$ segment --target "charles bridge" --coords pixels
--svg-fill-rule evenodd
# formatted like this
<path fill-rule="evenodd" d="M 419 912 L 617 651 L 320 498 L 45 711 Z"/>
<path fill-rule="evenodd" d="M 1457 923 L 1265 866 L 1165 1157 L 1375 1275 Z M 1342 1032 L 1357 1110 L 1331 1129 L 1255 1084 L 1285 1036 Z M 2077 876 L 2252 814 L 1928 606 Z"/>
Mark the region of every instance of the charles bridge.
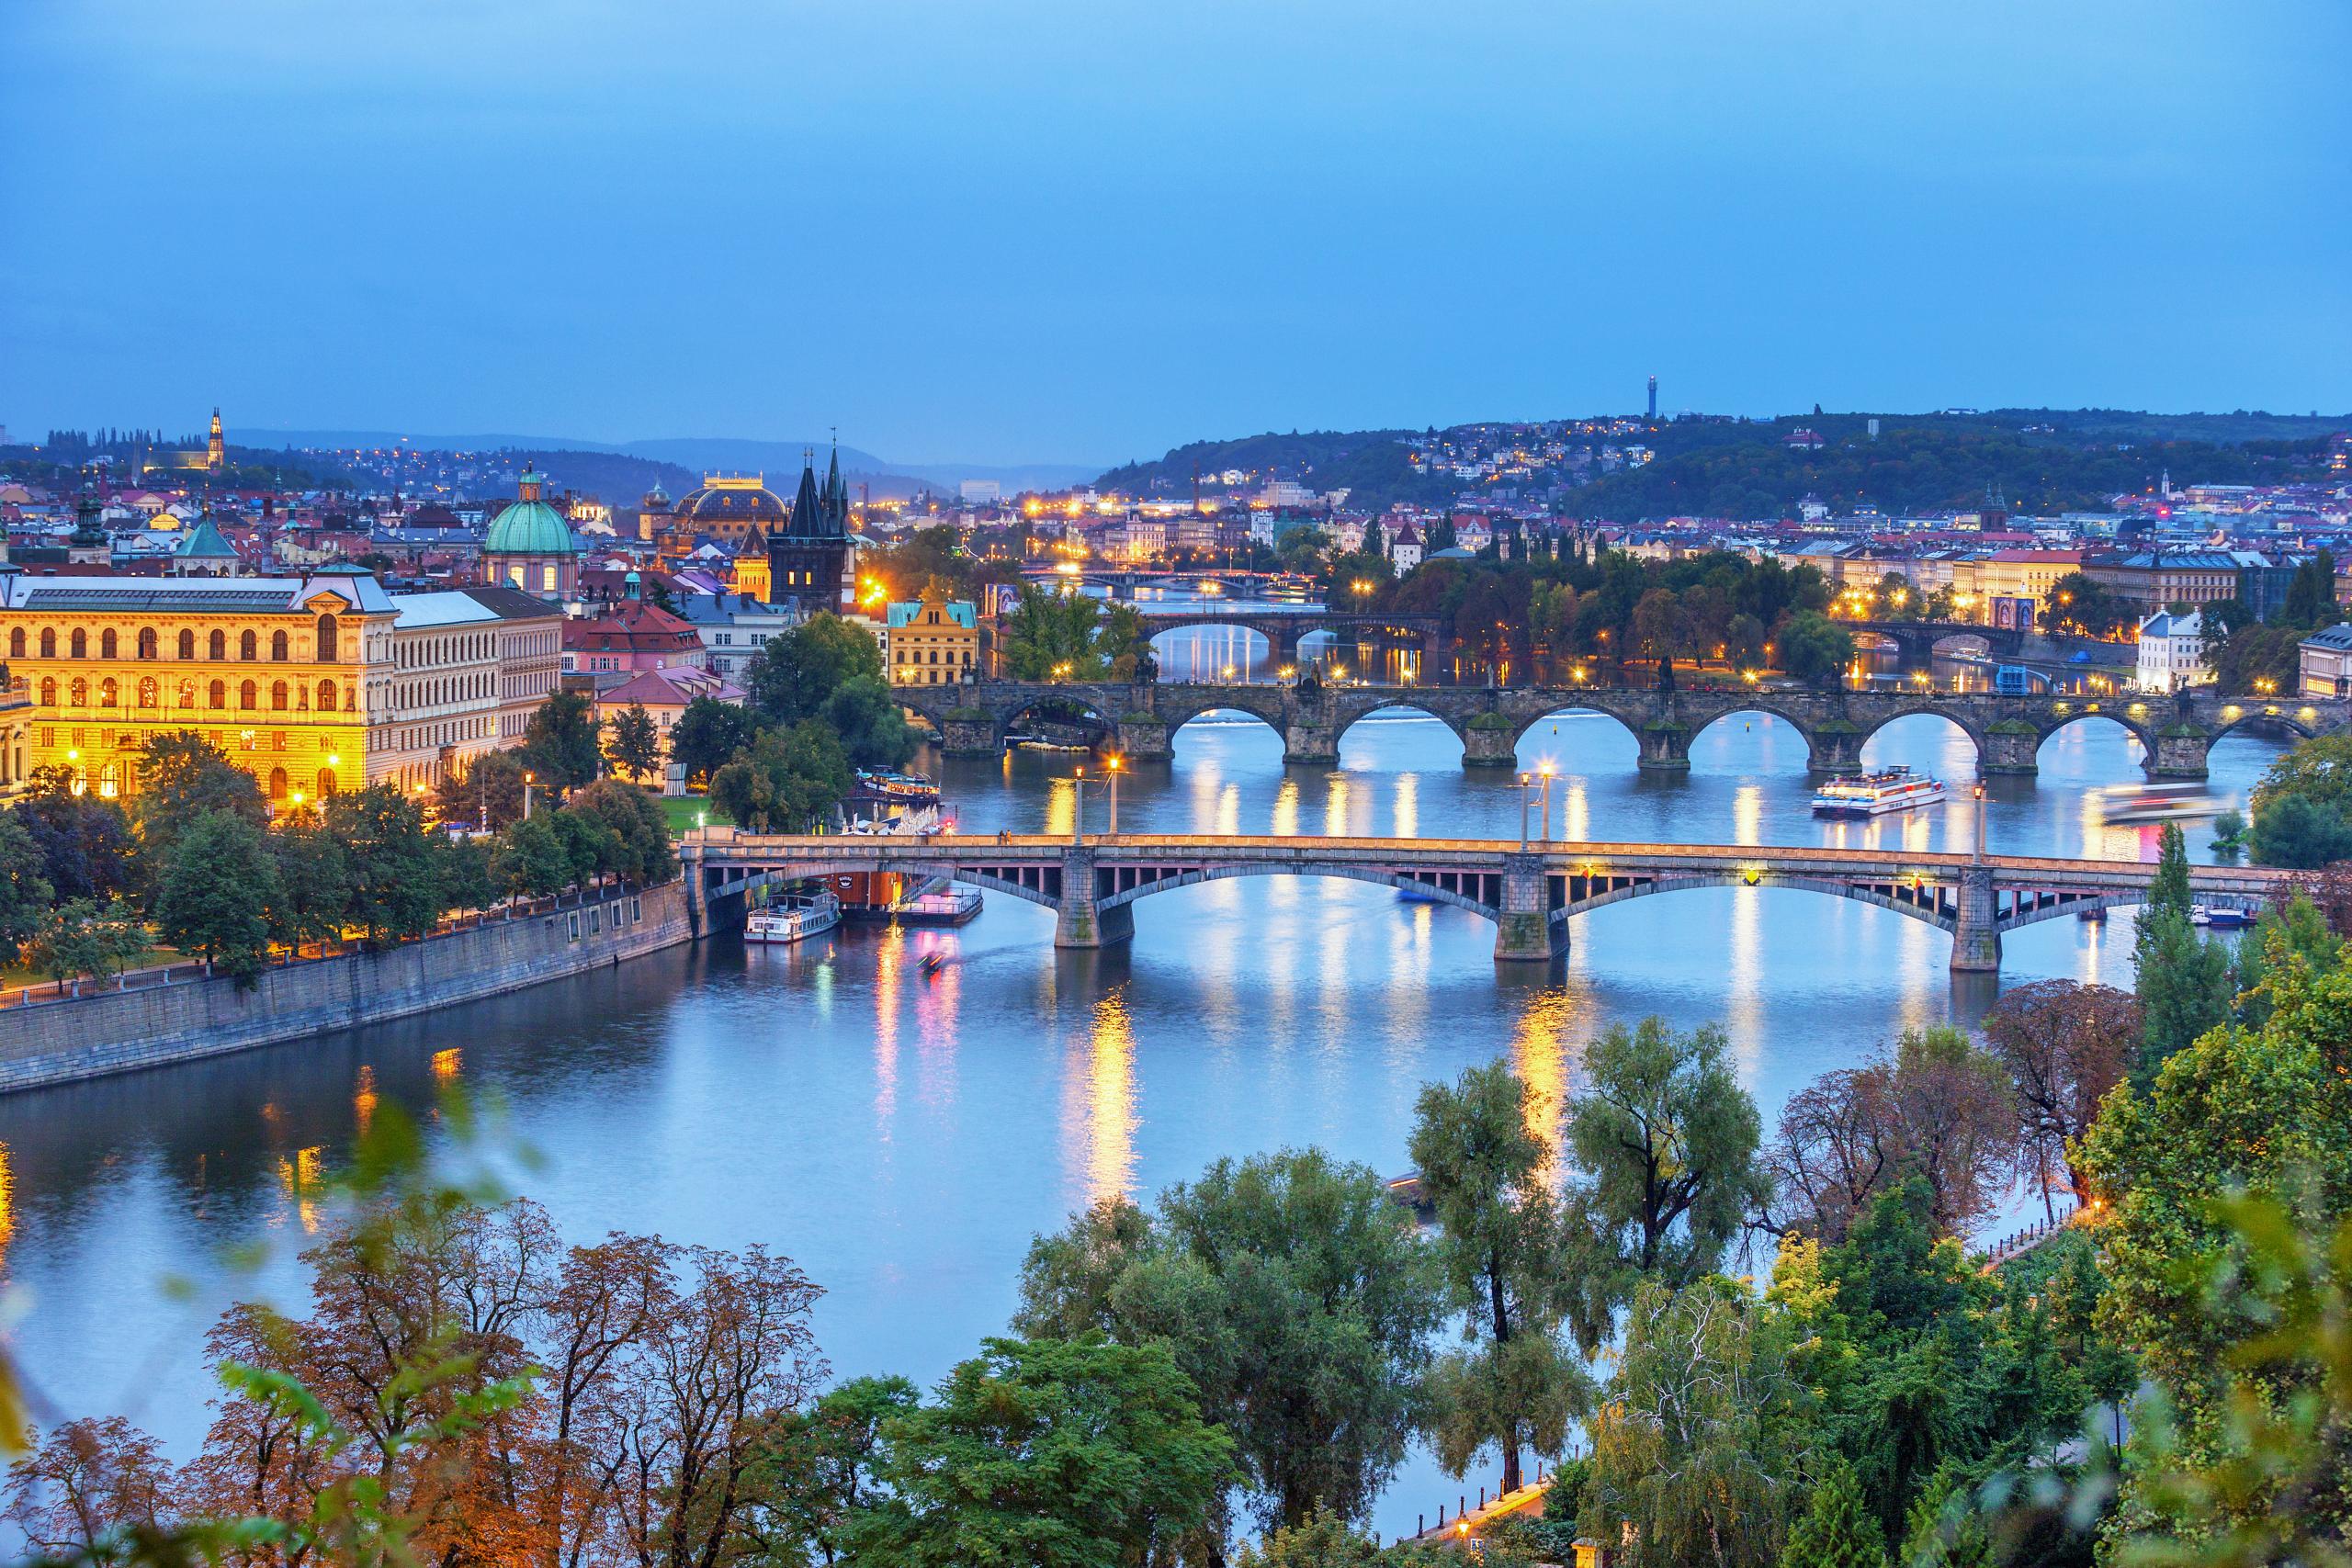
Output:
<path fill-rule="evenodd" d="M 759 886 L 813 878 L 890 874 L 918 886 L 947 877 L 1052 908 L 1057 947 L 1091 950 L 1130 938 L 1136 902 L 1159 893 L 1226 878 L 1270 875 L 1335 877 L 1393 886 L 1494 920 L 1497 960 L 1546 962 L 1566 952 L 1571 917 L 1634 897 L 1715 886 L 1802 889 L 1884 908 L 1951 933 L 1954 971 L 1997 971 L 2003 933 L 2040 921 L 2142 902 L 2157 868 L 2145 863 L 1912 852 L 1897 847 L 1786 847 L 1446 840 L 1381 840 L 1294 836 L 1044 835 L 776 835 L 715 827 L 688 831 L 679 847 L 695 931 L 701 935 L 740 914 L 746 896 Z M 2199 866 L 2189 872 L 2197 897 L 2212 907 L 2254 908 L 2271 898 L 2286 873 L 2256 868 Z"/>
<path fill-rule="evenodd" d="M 1243 628 L 1265 637 L 1277 662 L 1297 663 L 1302 638 L 1317 632 L 1330 632 L 1355 642 L 1390 646 L 1412 643 L 1431 655 L 1442 648 L 1445 623 L 1441 615 L 1395 613 L 1354 613 L 1306 607 L 1294 609 L 1190 607 L 1171 609 L 1154 606 L 1138 608 L 1139 617 L 1153 636 L 1174 630 L 1213 626 Z"/>
<path fill-rule="evenodd" d="M 1261 719 L 1283 738 L 1285 761 L 1336 764 L 1341 738 L 1352 725 L 1378 711 L 1410 708 L 1441 720 L 1463 741 L 1464 767 L 1514 767 L 1521 738 L 1546 717 L 1575 711 L 1608 714 L 1637 738 L 1641 768 L 1660 773 L 1688 770 L 1691 741 L 1711 725 L 1738 714 L 1766 714 L 1792 725 L 1808 742 L 1808 768 L 1821 773 L 1854 771 L 1870 737 L 1894 720 L 1923 713 L 1946 718 L 1969 736 L 1985 774 L 2031 775 L 2041 742 L 2070 725 L 2091 719 L 2112 719 L 2142 742 L 2143 770 L 2154 779 L 2202 779 L 2211 744 L 2243 725 L 2276 727 L 2304 738 L 2352 726 L 2352 699 L 2226 697 L 2202 688 L 2169 696 L 2128 694 L 2106 698 L 1917 691 L 1820 692 L 1766 688 L 1655 690 L 1515 687 L 1056 682 L 987 681 L 951 686 L 895 688 L 899 704 L 935 725 L 949 753 L 996 755 L 1024 719 L 1043 709 L 1081 712 L 1131 763 L 1168 759 L 1176 730 L 1208 713 L 1238 713 Z"/>

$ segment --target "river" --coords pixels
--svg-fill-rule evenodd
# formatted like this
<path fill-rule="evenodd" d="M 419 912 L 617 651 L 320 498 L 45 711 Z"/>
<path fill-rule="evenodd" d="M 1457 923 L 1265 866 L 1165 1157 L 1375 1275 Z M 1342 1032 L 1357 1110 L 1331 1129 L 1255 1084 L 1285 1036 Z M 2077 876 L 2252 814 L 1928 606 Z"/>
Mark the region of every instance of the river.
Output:
<path fill-rule="evenodd" d="M 51 1411 L 128 1414 L 186 1456 L 206 1421 L 202 1333 L 226 1301 L 256 1292 L 300 1308 L 300 1247 L 319 1220 L 299 1182 L 388 1100 L 420 1105 L 447 1079 L 503 1103 L 507 1134 L 540 1161 L 502 1165 L 576 1239 L 619 1228 L 732 1248 L 758 1240 L 794 1258 L 826 1290 L 815 1327 L 837 1372 L 899 1371 L 928 1382 L 1005 1325 L 1028 1239 L 1101 1194 L 1149 1194 L 1219 1156 L 1314 1143 L 1385 1173 L 1399 1171 L 1419 1086 L 1504 1054 L 1557 1106 L 1574 1093 L 1579 1048 L 1600 1028 L 1657 1013 L 1679 1027 L 1721 1021 L 1767 1118 L 1812 1075 L 1855 1061 L 1906 1027 L 1980 1016 L 1996 985 L 1947 973 L 1948 937 L 1895 913 L 1799 891 L 1738 887 L 1629 901 L 1573 920 L 1571 953 L 1554 971 L 1497 971 L 1489 923 L 1351 881 L 1272 878 L 1213 883 L 1146 900 L 1130 950 L 1057 955 L 1047 910 L 1002 896 L 958 932 L 844 929 L 808 951 L 750 952 L 729 938 L 506 998 L 306 1043 L 0 1100 L 0 1231 L 16 1345 Z M 1521 759 L 1557 766 L 1553 830 L 1569 838 L 1968 848 L 1975 831 L 1971 746 L 1944 720 L 1915 716 L 1881 732 L 1865 760 L 1906 762 L 1963 785 L 1946 805 L 1856 825 L 1811 818 L 1802 737 L 1764 715 L 1734 716 L 1695 737 L 1689 777 L 1643 777 L 1630 733 L 1591 715 L 1538 724 Z M 1507 775 L 1463 772 L 1458 740 L 1435 720 L 1400 713 L 1350 730 L 1337 768 L 1284 767 L 1277 736 L 1252 721 L 1199 721 L 1178 732 L 1173 761 L 1125 778 L 1119 820 L 1130 831 L 1515 837 L 1521 792 Z M 2043 746 L 2038 779 L 1994 781 L 1985 829 L 1995 852 L 2152 858 L 2154 830 L 2103 826 L 2100 789 L 2140 779 L 2127 733 L 2100 719 L 2069 727 Z M 968 832 L 1070 827 L 1070 756 L 1022 751 L 997 762 L 929 759 Z M 2054 976 L 2130 985 L 2131 921 L 2052 921 L 2007 936 L 2002 984 Z M 1384 1499 L 1376 1524 L 1392 1534 L 1463 1490 L 1419 1454 Z M 2234 737 L 2213 750 L 2214 793 L 2241 799 L 2278 747 Z M 926 979 L 914 961 L 934 950 L 952 960 Z M 265 1260 L 249 1270 L 229 1254 L 255 1243 Z M 1088 788 L 1089 828 L 1100 830 L 1103 803 Z"/>

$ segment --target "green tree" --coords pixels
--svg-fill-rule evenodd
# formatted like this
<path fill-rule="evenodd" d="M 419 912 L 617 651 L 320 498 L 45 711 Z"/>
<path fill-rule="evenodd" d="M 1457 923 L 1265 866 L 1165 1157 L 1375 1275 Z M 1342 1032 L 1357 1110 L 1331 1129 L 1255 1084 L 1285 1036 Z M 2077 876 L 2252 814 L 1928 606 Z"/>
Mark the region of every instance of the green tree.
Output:
<path fill-rule="evenodd" d="M 1851 633 L 1816 612 L 1808 611 L 1795 615 L 1781 626 L 1776 643 L 1776 658 L 1779 667 L 1791 676 L 1818 688 L 1835 689 L 1855 656 Z"/>
<path fill-rule="evenodd" d="M 492 853 L 491 873 L 494 885 L 512 896 L 545 897 L 560 893 L 571 881 L 571 866 L 562 840 L 552 820 L 559 814 L 550 812 L 516 821 L 501 833 Z"/>
<path fill-rule="evenodd" d="M 598 867 L 642 887 L 660 885 L 676 874 L 678 869 L 666 815 L 655 796 L 635 784 L 610 779 L 598 781 L 575 793 L 561 810 L 563 814 L 582 813 L 594 818 L 611 836 L 605 862 Z"/>
<path fill-rule="evenodd" d="M 447 908 L 439 880 L 440 863 L 418 802 L 394 786 L 380 784 L 337 794 L 326 801 L 322 814 L 324 829 L 341 851 L 347 884 L 346 919 L 362 931 L 365 944 L 371 949 L 424 934 Z"/>
<path fill-rule="evenodd" d="M 1023 1269 L 1020 1333 L 1067 1337 L 1099 1328 L 1123 1343 L 1167 1342 L 1199 1391 L 1202 1412 L 1233 1438 L 1242 1479 L 1264 1527 L 1301 1524 L 1319 1504 L 1350 1519 L 1362 1516 L 1401 1461 L 1422 1413 L 1419 1389 L 1428 1338 L 1442 1318 L 1441 1298 L 1408 1219 L 1375 1172 L 1308 1149 L 1212 1164 L 1196 1182 L 1170 1187 L 1151 1214 L 1114 1199 L 1075 1217 L 1064 1232 L 1035 1242 Z"/>
<path fill-rule="evenodd" d="M 1783 1568 L 1885 1568 L 1887 1557 L 1883 1535 L 1864 1506 L 1861 1490 L 1850 1466 L 1835 1462 L 1814 1488 L 1805 1509 L 1790 1532 L 1786 1551 L 1779 1561 Z"/>
<path fill-rule="evenodd" d="M 1503 1062 L 1466 1071 L 1454 1085 L 1426 1085 L 1418 1100 L 1409 1151 L 1442 1231 L 1432 1251 L 1452 1304 L 1464 1312 L 1464 1346 L 1440 1358 L 1430 1378 L 1438 1406 L 1430 1435 L 1442 1462 L 1459 1476 L 1481 1452 L 1497 1451 L 1502 1461 L 1504 1491 L 1518 1489 L 1522 1449 L 1555 1456 L 1563 1447 L 1567 1422 L 1586 1406 L 1590 1383 L 1563 1335 L 1569 1292 L 1564 1221 L 1544 1170 L 1551 1149 L 1532 1128 L 1531 1090 Z"/>
<path fill-rule="evenodd" d="M 1680 1286 L 1713 1270 L 1726 1246 L 1764 1197 L 1764 1179 L 1758 1162 L 1761 1121 L 1752 1099 L 1737 1082 L 1723 1030 L 1711 1024 L 1682 1034 L 1650 1016 L 1631 1031 L 1615 1024 L 1586 1048 L 1584 1088 L 1569 1111 L 1565 1141 L 1582 1177 L 1571 1202 L 1571 1229 L 1585 1249 L 1578 1334 L 1589 1344 L 1604 1339 L 1609 1317 L 1646 1277 Z"/>
<path fill-rule="evenodd" d="M 742 705 L 698 696 L 690 701 L 671 729 L 671 759 L 683 767 L 688 784 L 707 785 L 709 776 L 752 741 L 756 725 L 752 712 Z"/>
<path fill-rule="evenodd" d="M 480 753 L 466 765 L 462 773 L 453 770 L 444 774 L 435 790 L 435 812 L 440 822 L 461 824 L 495 833 L 521 818 L 524 807 L 526 757 L 520 750 L 499 750 Z"/>
<path fill-rule="evenodd" d="M 267 806 L 255 781 L 195 729 L 155 733 L 144 744 L 141 767 L 141 787 L 133 805 L 133 822 L 138 831 L 141 864 L 149 868 L 148 882 L 152 886 L 169 862 L 175 840 L 203 813 L 219 809 L 243 818 L 259 828 L 268 822 Z"/>
<path fill-rule="evenodd" d="M 662 738 L 652 717 L 641 703 L 632 703 L 606 722 L 606 750 L 614 763 L 634 783 L 658 769 L 662 760 Z"/>
<path fill-rule="evenodd" d="M 77 897 L 60 906 L 26 947 L 23 954 L 38 970 L 61 982 L 84 976 L 102 983 L 109 982 L 148 947 L 146 932 L 130 906 L 118 897 L 101 901 Z"/>
<path fill-rule="evenodd" d="M 1276 1528 L 1259 1545 L 1244 1544 L 1236 1562 L 1236 1568 L 1378 1568 L 1387 1560 L 1374 1538 L 1357 1532 L 1342 1516 L 1327 1508 L 1317 1508 L 1304 1521 Z"/>
<path fill-rule="evenodd" d="M 2191 895 L 2184 838 L 2177 824 L 2166 823 L 2161 830 L 2158 869 L 2137 920 L 2135 935 L 2135 989 L 2143 1012 L 2143 1050 L 2134 1075 L 2143 1085 L 2159 1064 L 2230 1016 L 2233 999 L 2227 951 L 2199 936 L 2190 920 Z"/>
<path fill-rule="evenodd" d="M 818 612 L 797 627 L 768 639 L 746 669 L 745 684 L 751 707 L 772 725 L 791 726 L 820 715 L 836 690 L 847 682 L 861 677 L 882 681 L 884 673 L 879 644 L 868 631 L 829 612 Z"/>
<path fill-rule="evenodd" d="M 35 769 L 30 780 L 31 790 L 8 813 L 30 834 L 43 859 L 43 872 L 58 902 L 83 897 L 98 900 L 132 890 L 135 845 L 129 816 L 118 802 L 74 791 L 74 774 L 62 767 Z"/>
<path fill-rule="evenodd" d="M 836 736 L 823 724 L 806 720 L 790 728 L 763 729 L 751 745 L 711 776 L 710 798 L 733 822 L 753 831 L 806 830 L 831 814 L 854 784 L 850 763 Z"/>
<path fill-rule="evenodd" d="M 916 740 L 891 690 L 877 677 L 858 675 L 839 684 L 821 710 L 823 720 L 833 729 L 854 767 L 892 770 L 901 766 L 914 754 Z"/>
<path fill-rule="evenodd" d="M 1992 1568 L 1993 1555 L 1982 1512 L 1974 1506 L 1974 1498 L 1957 1472 L 1949 1467 L 1939 1471 L 1913 1506 L 1908 1518 L 1900 1561 L 1902 1568 Z"/>
<path fill-rule="evenodd" d="M 27 830 L 17 811 L 0 813 L 0 948 L 13 955 L 34 936 L 47 917 L 57 893 L 47 876 L 47 860 L 32 835 Z"/>
<path fill-rule="evenodd" d="M 2249 841 L 2253 860 L 2263 865 L 2298 869 L 2315 869 L 2339 860 L 2352 859 L 2352 823 L 2347 823 L 2335 804 L 2292 793 L 2276 795 L 2256 807 Z"/>
<path fill-rule="evenodd" d="M 582 693 L 560 688 L 549 695 L 533 714 L 520 749 L 526 767 L 536 775 L 533 782 L 541 792 L 562 792 L 591 783 L 604 772 L 599 729 L 592 698 Z"/>
<path fill-rule="evenodd" d="M 201 813 L 180 830 L 153 901 L 152 916 L 165 942 L 203 958 L 215 969 L 248 987 L 266 965 L 272 932 L 271 911 L 283 902 L 277 865 L 266 832 L 244 817 L 216 808 Z"/>
<path fill-rule="evenodd" d="M 349 871 L 342 844 L 327 829 L 316 808 L 307 806 L 288 812 L 270 832 L 270 848 L 277 865 L 277 901 L 272 911 L 272 935 L 275 940 L 290 946 L 337 940 L 342 935 L 349 908 Z"/>
<path fill-rule="evenodd" d="M 1196 1414 L 1194 1390 L 1166 1345 L 1121 1346 L 1091 1334 L 1075 1341 L 989 1339 L 981 1354 L 952 1370 L 933 1402 L 885 1421 L 873 1472 L 883 1493 L 852 1515 L 846 1531 L 852 1562 L 918 1568 L 963 1568 L 995 1563 L 1038 1568 L 1133 1568 L 1171 1561 L 1179 1546 L 1203 1529 L 1231 1472 L 1230 1440 Z"/>
<path fill-rule="evenodd" d="M 1122 681 L 1152 680 L 1157 674 L 1147 629 L 1132 605 L 1110 604 L 1084 594 L 1051 592 L 1025 585 L 1013 610 L 1001 620 L 998 641 L 999 658 L 1008 677 L 1023 680 Z"/>

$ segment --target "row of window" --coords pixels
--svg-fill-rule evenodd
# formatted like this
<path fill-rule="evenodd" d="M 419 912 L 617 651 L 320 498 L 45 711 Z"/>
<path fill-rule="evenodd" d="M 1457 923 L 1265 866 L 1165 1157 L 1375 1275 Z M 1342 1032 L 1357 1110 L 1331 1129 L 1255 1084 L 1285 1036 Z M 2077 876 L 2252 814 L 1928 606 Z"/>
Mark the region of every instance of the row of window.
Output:
<path fill-rule="evenodd" d="M 311 689 L 281 680 L 271 682 L 268 709 L 278 712 L 311 710 Z M 90 706 L 94 688 L 87 679 L 76 676 L 63 685 L 65 705 L 77 709 Z M 107 676 L 96 682 L 96 705 L 105 709 L 121 705 L 121 687 L 116 677 Z M 141 709 L 161 706 L 160 682 L 153 676 L 138 680 L 134 705 Z M 333 680 L 321 680 L 314 688 L 316 711 L 335 712 L 339 705 L 339 689 Z M 250 678 L 238 683 L 236 706 L 241 710 L 258 711 L 261 705 L 259 682 Z M 224 679 L 214 679 L 205 687 L 206 707 L 224 710 L 229 705 L 229 684 Z M 181 678 L 176 688 L 175 707 L 190 710 L 197 706 L 198 684 L 193 678 Z M 57 708 L 62 687 L 56 677 L 42 677 L 38 687 L 39 703 L 43 707 Z"/>
<path fill-rule="evenodd" d="M 36 642 L 23 626 L 11 627 L 8 643 L 11 659 L 31 658 L 30 649 L 37 646 L 39 659 L 58 659 L 61 642 L 55 627 L 41 627 Z M 316 642 L 319 661 L 331 662 L 340 660 L 337 616 L 324 614 L 316 620 Z M 135 658 L 151 661 L 160 657 L 160 636 L 154 627 L 143 627 L 135 636 Z M 77 660 L 90 658 L 91 638 L 85 628 L 75 627 L 64 641 L 65 657 Z M 215 662 L 228 660 L 230 645 L 226 632 L 216 628 L 205 638 L 205 658 Z M 242 633 L 236 644 L 240 661 L 258 661 L 262 647 L 257 632 L 249 629 Z M 110 660 L 120 657 L 119 633 L 107 627 L 96 636 L 97 659 Z M 271 634 L 267 654 L 272 662 L 288 662 L 292 649 L 288 632 L 281 629 Z M 176 658 L 187 662 L 198 659 L 198 637 L 193 629 L 182 629 L 176 636 Z"/>

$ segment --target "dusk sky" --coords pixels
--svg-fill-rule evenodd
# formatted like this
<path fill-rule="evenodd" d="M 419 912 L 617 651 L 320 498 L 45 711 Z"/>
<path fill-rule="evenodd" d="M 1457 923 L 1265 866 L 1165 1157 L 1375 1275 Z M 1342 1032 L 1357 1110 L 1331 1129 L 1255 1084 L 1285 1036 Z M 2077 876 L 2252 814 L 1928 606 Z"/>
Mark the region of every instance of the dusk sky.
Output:
<path fill-rule="evenodd" d="M 0 419 L 19 440 L 52 425 L 198 426 L 217 402 L 236 430 L 282 426 L 630 438 L 821 434 L 902 461 L 1119 461 L 1204 436 L 1635 410 L 1654 371 L 1667 409 L 1742 412 L 2036 404 L 2293 412 L 2352 410 L 2352 8 L 2342 2 L 1919 4 L 1683 0 L 1512 5 L 1007 3 L 1003 0 L 0 0 Z"/>

